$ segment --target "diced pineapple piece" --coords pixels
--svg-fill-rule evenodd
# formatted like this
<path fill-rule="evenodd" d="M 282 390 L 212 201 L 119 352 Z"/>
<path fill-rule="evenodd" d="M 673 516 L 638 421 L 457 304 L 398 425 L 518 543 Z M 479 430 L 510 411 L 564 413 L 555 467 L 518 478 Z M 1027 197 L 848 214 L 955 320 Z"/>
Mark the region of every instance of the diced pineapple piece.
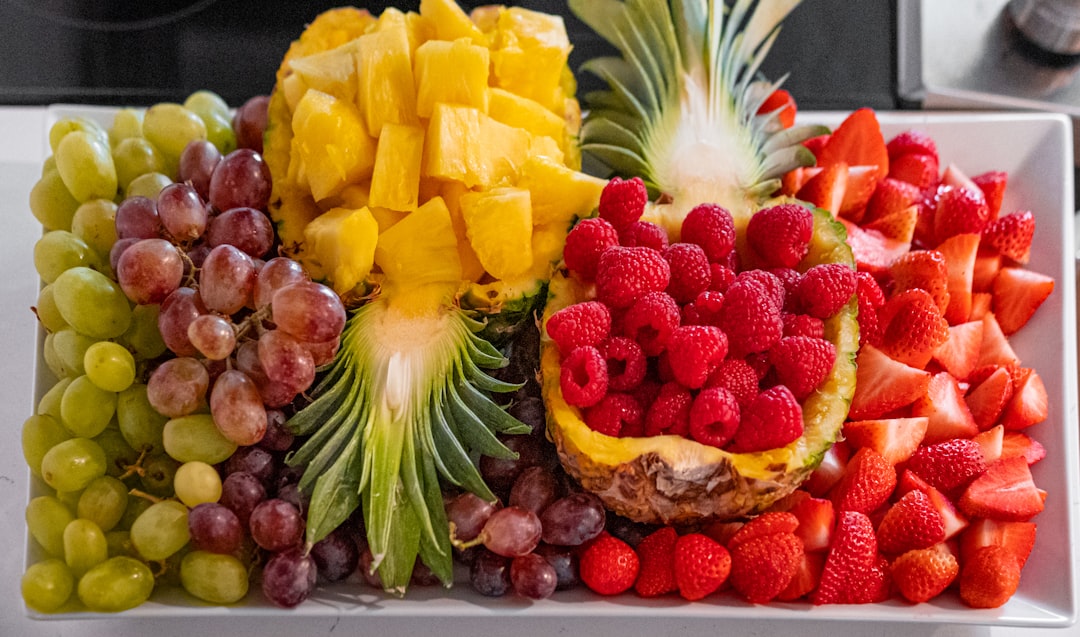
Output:
<path fill-rule="evenodd" d="M 552 276 L 553 269 L 562 258 L 567 232 L 566 226 L 559 222 L 540 225 L 534 225 L 531 244 L 533 257 L 533 262 L 529 271 L 529 276 L 540 279 L 549 280 Z"/>
<path fill-rule="evenodd" d="M 354 102 L 357 88 L 357 71 L 355 54 L 358 40 L 354 40 L 339 47 L 292 60 L 288 63 L 294 74 L 290 77 L 299 77 L 305 86 L 333 95 L 347 102 Z"/>
<path fill-rule="evenodd" d="M 386 285 L 401 288 L 416 287 L 436 283 L 446 283 L 456 289 L 462 273 L 456 238 L 450 214 L 444 201 L 439 197 L 434 197 L 381 234 L 376 247 L 374 261 L 386 276 Z"/>
<path fill-rule="evenodd" d="M 294 112 L 298 103 L 308 89 L 309 88 L 302 76 L 296 73 L 291 73 L 282 80 L 282 89 L 286 104 L 290 113 Z"/>
<path fill-rule="evenodd" d="M 533 220 L 534 224 L 539 225 L 549 224 L 561 226 L 564 234 L 575 216 L 582 217 L 588 216 L 597 207 L 601 192 L 607 181 L 568 168 L 547 157 L 540 155 L 533 155 L 526 162 L 522 171 L 522 176 L 517 185 L 528 190 L 531 196 Z"/>
<path fill-rule="evenodd" d="M 406 217 L 411 212 L 394 210 L 388 208 L 376 207 L 371 207 L 370 209 L 375 219 L 378 224 L 380 233 L 385 231 Z"/>
<path fill-rule="evenodd" d="M 442 182 L 441 196 L 447 205 L 458 241 L 458 250 L 462 266 L 462 275 L 464 279 L 473 282 L 479 281 L 485 275 L 485 270 L 468 239 L 465 221 L 461 213 L 460 200 L 462 196 L 470 191 L 463 183 L 455 181 Z"/>
<path fill-rule="evenodd" d="M 379 227 L 370 210 L 365 207 L 357 209 L 334 208 L 311 221 L 304 229 L 305 247 L 302 262 L 315 279 L 325 278 L 337 294 L 344 294 L 352 290 L 369 275 L 373 267 L 375 251 L 379 236 Z"/>
<path fill-rule="evenodd" d="M 465 222 L 467 236 L 480 261 L 488 273 L 498 279 L 508 279 L 522 274 L 532 266 L 532 207 L 528 190 L 510 187 L 498 187 L 487 191 L 465 193 L 460 197 L 461 213 Z"/>
<path fill-rule="evenodd" d="M 435 102 L 442 102 L 475 107 L 484 113 L 488 113 L 488 78 L 490 58 L 488 48 L 471 44 L 466 40 L 461 39 L 453 41 L 431 40 L 417 48 L 414 63 L 414 76 L 416 87 L 416 105 L 418 117 L 431 118 Z"/>
<path fill-rule="evenodd" d="M 366 180 L 361 182 L 349 185 L 342 189 L 340 193 L 335 197 L 326 200 L 326 202 L 331 203 L 333 207 L 343 207 L 355 209 L 369 207 L 370 199 L 370 181 Z"/>
<path fill-rule="evenodd" d="M 473 23 L 486 35 L 490 35 L 496 30 L 498 21 L 499 15 L 505 8 L 504 6 L 491 4 L 478 6 L 472 9 L 469 16 Z"/>
<path fill-rule="evenodd" d="M 411 50 L 408 32 L 405 23 L 388 22 L 382 29 L 363 35 L 357 39 L 358 88 L 356 101 L 371 136 L 378 137 L 385 123 L 417 125 L 415 87 L 413 82 Z"/>
<path fill-rule="evenodd" d="M 293 139 L 289 175 L 294 176 L 297 183 L 307 183 L 316 201 L 337 193 L 347 184 L 357 182 L 370 176 L 374 165 L 375 155 L 375 140 L 371 139 L 355 106 L 320 91 L 309 89 L 298 104 L 292 119 Z"/>
<path fill-rule="evenodd" d="M 546 136 L 532 136 L 530 140 L 530 156 L 540 155 L 552 159 L 561 165 L 564 161 L 564 154 L 558 143 L 550 137 Z"/>
<path fill-rule="evenodd" d="M 535 101 L 496 87 L 491 87 L 489 91 L 490 95 L 488 113 L 493 119 L 508 125 L 525 129 L 535 136 L 545 136 L 558 141 L 560 149 L 566 145 L 566 123 L 564 119 L 547 108 Z"/>
<path fill-rule="evenodd" d="M 424 143 L 424 129 L 418 126 L 395 124 L 385 124 L 380 135 L 376 152 L 374 168 L 371 180 L 370 205 L 401 211 L 414 210 L 418 205 L 420 173 Z"/>
<path fill-rule="evenodd" d="M 425 140 L 424 164 L 423 175 L 460 181 L 470 188 L 479 187 L 484 188 L 515 183 L 529 154 L 531 141 L 528 132 L 497 122 L 474 108 L 438 103 L 434 108 Z"/>
<path fill-rule="evenodd" d="M 415 12 L 406 13 L 394 7 L 388 7 L 379 15 L 377 30 L 404 28 L 410 44 L 410 54 L 415 54 L 416 49 L 422 44 L 428 40 L 435 38 L 436 34 L 434 26 L 428 19 Z"/>
<path fill-rule="evenodd" d="M 453 0 L 421 0 L 419 8 L 420 15 L 428 18 L 435 26 L 437 39 L 450 41 L 465 37 L 475 44 L 486 46 L 487 41 L 484 35 L 459 5 Z"/>
<path fill-rule="evenodd" d="M 500 12 L 493 49 L 491 54 L 496 85 L 524 97 L 533 99 L 554 112 L 560 112 L 563 107 L 564 94 L 560 87 L 571 46 L 561 16 L 546 14 L 518 7 L 512 7 Z"/>

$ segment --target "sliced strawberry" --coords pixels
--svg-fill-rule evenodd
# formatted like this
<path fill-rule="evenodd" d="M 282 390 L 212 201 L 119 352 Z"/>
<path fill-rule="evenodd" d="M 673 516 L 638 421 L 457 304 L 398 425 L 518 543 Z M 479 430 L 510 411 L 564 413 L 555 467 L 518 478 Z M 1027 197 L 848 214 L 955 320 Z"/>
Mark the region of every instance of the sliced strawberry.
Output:
<path fill-rule="evenodd" d="M 941 179 L 942 186 L 948 188 L 962 188 L 970 190 L 981 198 L 983 193 L 974 180 L 961 170 L 956 164 L 949 163 L 942 172 Z"/>
<path fill-rule="evenodd" d="M 868 601 L 867 584 L 876 578 L 874 572 L 879 566 L 877 543 L 871 520 L 865 514 L 854 511 L 845 511 L 840 514 L 832 546 L 829 551 L 817 590 L 812 593 L 811 600 L 814 605 L 841 603 L 863 603 Z"/>
<path fill-rule="evenodd" d="M 1014 376 L 1014 391 L 1012 397 L 1001 414 L 1000 421 L 1006 430 L 1014 431 L 1026 428 L 1044 421 L 1048 416 L 1049 401 L 1045 386 L 1038 373 L 1031 368 L 1028 373 L 1018 380 Z"/>
<path fill-rule="evenodd" d="M 824 454 L 818 466 L 802 484 L 801 488 L 815 497 L 819 498 L 824 497 L 843 476 L 846 467 L 851 457 L 851 451 L 847 442 L 841 440 L 833 444 Z"/>
<path fill-rule="evenodd" d="M 638 575 L 634 585 L 635 591 L 642 597 L 648 598 L 661 596 L 678 590 L 674 572 L 674 561 L 675 547 L 678 535 L 674 527 L 666 526 L 658 529 L 641 540 L 635 548 L 638 554 L 640 566 Z"/>
<path fill-rule="evenodd" d="M 822 169 L 817 166 L 807 166 L 803 167 L 798 167 L 787 172 L 781 178 L 781 193 L 788 196 L 795 196 L 799 189 L 816 174 L 820 173 Z"/>
<path fill-rule="evenodd" d="M 932 547 L 908 551 L 895 559 L 890 566 L 890 570 L 894 584 L 902 596 L 909 601 L 916 604 L 930 601 L 946 590 L 956 579 L 960 570 L 959 563 L 955 556 L 941 543 Z"/>
<path fill-rule="evenodd" d="M 919 369 L 924 368 L 937 348 L 948 339 L 948 324 L 930 293 L 920 287 L 900 291 L 892 295 L 877 314 L 880 328 L 879 349 L 895 360 Z"/>
<path fill-rule="evenodd" d="M 806 181 L 795 194 L 797 198 L 829 211 L 838 217 L 848 184 L 848 165 L 841 160 L 831 164 L 822 166 L 821 170 Z"/>
<path fill-rule="evenodd" d="M 884 273 L 895 259 L 909 251 L 911 244 L 890 238 L 878 230 L 870 229 L 865 229 L 843 218 L 839 219 L 844 225 L 847 231 L 847 238 L 853 254 L 858 270 L 877 274 Z"/>
<path fill-rule="evenodd" d="M 762 514 L 752 519 L 741 527 L 730 539 L 726 545 L 729 550 L 733 549 L 745 542 L 755 538 L 777 533 L 794 533 L 799 524 L 799 518 L 789 511 L 775 511 Z"/>
<path fill-rule="evenodd" d="M 1003 458 L 991 465 L 965 489 L 958 502 L 960 509 L 966 516 L 988 518 L 1000 521 L 1028 521 L 1044 509 L 1043 500 L 1035 484 L 1026 460 L 1022 457 Z"/>
<path fill-rule="evenodd" d="M 889 272 L 893 279 L 893 293 L 915 288 L 920 288 L 930 293 L 939 310 L 944 313 L 949 303 L 948 278 L 948 265 L 943 254 L 936 250 L 916 250 L 907 253 L 898 258 L 890 265 Z"/>
<path fill-rule="evenodd" d="M 1004 409 L 1012 398 L 1014 391 L 1012 377 L 1007 368 L 999 367 L 984 380 L 971 388 L 965 397 L 966 402 L 977 426 L 980 431 L 984 431 L 992 427 L 998 420 Z"/>
<path fill-rule="evenodd" d="M 869 166 L 851 165 L 848 169 L 847 185 L 838 215 L 852 220 L 858 223 L 863 220 L 869 200 L 875 192 L 876 186 L 880 178 L 877 166 Z"/>
<path fill-rule="evenodd" d="M 823 147 L 824 147 L 829 140 L 831 136 L 830 134 L 824 134 L 810 138 L 802 142 L 802 145 L 812 152 L 815 156 L 815 158 L 819 158 Z"/>
<path fill-rule="evenodd" d="M 989 465 L 995 462 L 1002 457 L 1004 437 L 1004 427 L 999 424 L 972 437 L 971 440 L 975 442 L 979 445 L 985 463 Z"/>
<path fill-rule="evenodd" d="M 871 222 L 907 209 L 920 202 L 923 196 L 922 190 L 913 184 L 897 179 L 887 177 L 877 182 L 874 192 L 868 203 L 864 221 Z"/>
<path fill-rule="evenodd" d="M 818 155 L 818 165 L 825 167 L 838 162 L 843 162 L 849 165 L 868 165 L 878 167 L 879 178 L 885 176 L 889 169 L 889 158 L 885 143 L 875 111 L 870 108 L 860 108 L 851 113 L 834 129 Z"/>
<path fill-rule="evenodd" d="M 1029 466 L 1033 465 L 1044 458 L 1046 454 L 1046 450 L 1042 444 L 1022 432 L 1010 431 L 1005 431 L 1003 436 L 1001 457 L 1023 457 Z"/>
<path fill-rule="evenodd" d="M 1034 546 L 1038 526 L 1033 522 L 1011 522 L 980 518 L 973 521 L 960 537 L 960 553 L 962 562 L 968 559 L 982 546 L 995 545 L 1006 549 L 1016 557 L 1022 567 L 1026 562 Z"/>
<path fill-rule="evenodd" d="M 982 317 L 984 327 L 983 338 L 977 367 L 989 365 L 1005 366 L 1018 365 L 1020 360 L 1008 341 L 993 312 L 989 312 Z"/>
<path fill-rule="evenodd" d="M 961 492 L 971 482 L 987 470 L 979 445 L 968 439 L 954 439 L 920 447 L 907 463 L 907 469 L 912 471 L 929 484 L 947 496 L 951 497 Z"/>
<path fill-rule="evenodd" d="M 791 581 L 786 588 L 775 598 L 780 601 L 794 601 L 802 598 L 809 594 L 818 587 L 826 558 L 825 553 L 804 551 L 802 560 Z"/>
<path fill-rule="evenodd" d="M 987 203 L 989 209 L 991 221 L 998 219 L 1000 210 L 1007 184 L 1008 178 L 1007 172 L 1001 171 L 988 171 L 971 177 L 971 181 L 981 190 Z"/>
<path fill-rule="evenodd" d="M 848 421 L 843 425 L 843 434 L 846 441 L 855 448 L 871 448 L 893 465 L 899 464 L 907 460 L 917 448 L 925 436 L 929 420 L 926 416 L 903 418 L 886 418 L 870 420 Z"/>
<path fill-rule="evenodd" d="M 940 179 L 940 168 L 937 157 L 933 155 L 917 153 L 908 153 L 890 160 L 888 177 L 909 183 L 922 190 L 936 186 Z"/>
<path fill-rule="evenodd" d="M 905 154 L 927 154 L 937 157 L 938 153 L 936 143 L 930 135 L 923 131 L 916 129 L 911 129 L 900 132 L 887 142 L 887 150 L 890 160 Z"/>
<path fill-rule="evenodd" d="M 733 588 L 749 602 L 760 604 L 768 603 L 786 589 L 802 564 L 804 551 L 801 541 L 794 534 L 780 532 L 751 538 L 739 544 L 730 546 L 731 560 L 730 582 Z"/>
<path fill-rule="evenodd" d="M 983 325 L 981 321 L 971 321 L 950 326 L 948 339 L 934 351 L 932 358 L 945 370 L 959 380 L 965 380 L 975 367 L 978 361 L 983 331 Z"/>
<path fill-rule="evenodd" d="M 878 547 L 883 553 L 897 555 L 913 549 L 927 548 L 945 540 L 945 527 L 943 519 L 926 493 L 917 488 L 906 493 L 895 503 L 889 507 L 877 528 Z"/>
<path fill-rule="evenodd" d="M 849 411 L 849 418 L 859 420 L 879 418 L 892 411 L 909 405 L 925 393 L 931 377 L 931 373 L 907 365 L 893 359 L 872 345 L 866 344 L 858 352 L 856 361 L 857 367 L 856 387 Z"/>
<path fill-rule="evenodd" d="M 1023 268 L 1013 267 L 1002 267 L 994 281 L 992 289 L 993 301 L 993 311 L 1004 334 L 1011 335 L 1024 326 L 1054 289 L 1054 279 L 1047 275 Z"/>
<path fill-rule="evenodd" d="M 776 112 L 777 120 L 782 128 L 791 128 L 794 124 L 797 112 L 797 105 L 795 100 L 788 90 L 778 88 L 771 93 L 760 106 L 757 112 L 759 114 L 764 114 Z"/>
<path fill-rule="evenodd" d="M 913 240 L 919 213 L 919 206 L 911 205 L 906 208 L 884 215 L 865 225 L 864 229 L 873 230 L 882 234 L 886 238 L 905 243 L 909 243 Z"/>
<path fill-rule="evenodd" d="M 939 243 L 936 248 L 946 259 L 948 273 L 949 305 L 945 312 L 945 318 L 951 325 L 967 321 L 971 311 L 971 298 L 973 287 L 974 267 L 978 249 L 979 235 L 974 233 L 955 234 Z"/>
<path fill-rule="evenodd" d="M 1005 548 L 990 544 L 974 551 L 965 562 L 961 570 L 959 590 L 961 600 L 967 605 L 974 608 L 996 608 L 1004 605 L 1015 593 L 1019 585 L 1021 570 L 1019 562 Z"/>
<path fill-rule="evenodd" d="M 954 235 L 970 233 L 981 233 L 989 221 L 989 210 L 980 190 L 962 187 L 947 188 L 939 193 L 934 216 L 934 235 L 938 243 Z"/>
<path fill-rule="evenodd" d="M 979 430 L 965 401 L 956 379 L 946 371 L 935 373 L 928 384 L 927 393 L 912 404 L 911 411 L 912 416 L 924 416 L 928 418 L 928 426 L 922 444 L 932 444 L 956 438 L 968 438 L 976 434 Z"/>
<path fill-rule="evenodd" d="M 794 532 L 796 536 L 800 538 L 806 551 L 824 551 L 830 546 L 836 519 L 835 509 L 831 500 L 821 498 L 809 497 L 802 499 L 788 511 L 798 519 L 798 526 Z"/>
<path fill-rule="evenodd" d="M 989 292 L 992 288 L 993 282 L 1002 266 L 1002 256 L 995 252 L 980 248 L 977 253 L 974 263 L 972 281 L 972 292 Z"/>
<path fill-rule="evenodd" d="M 988 292 L 974 292 L 971 296 L 971 307 L 968 320 L 973 321 L 981 321 L 987 314 L 991 312 L 992 300 L 992 295 Z"/>
<path fill-rule="evenodd" d="M 982 232 L 982 240 L 984 245 L 1001 255 L 1021 264 L 1026 264 L 1030 258 L 1030 251 L 1035 229 L 1035 219 L 1031 211 L 1020 210 L 1001 217 L 989 224 Z"/>
<path fill-rule="evenodd" d="M 873 512 L 886 502 L 896 486 L 897 478 L 896 471 L 892 464 L 871 448 L 865 447 L 857 450 L 849 462 L 843 478 L 832 490 L 830 496 L 837 511 L 857 511 L 868 514 Z"/>
<path fill-rule="evenodd" d="M 944 522 L 946 540 L 953 538 L 969 525 L 967 518 L 959 512 L 951 500 L 912 471 L 908 469 L 901 473 L 898 483 L 897 494 L 901 496 L 913 490 L 923 491 L 929 498 L 932 505 L 942 518 Z"/>

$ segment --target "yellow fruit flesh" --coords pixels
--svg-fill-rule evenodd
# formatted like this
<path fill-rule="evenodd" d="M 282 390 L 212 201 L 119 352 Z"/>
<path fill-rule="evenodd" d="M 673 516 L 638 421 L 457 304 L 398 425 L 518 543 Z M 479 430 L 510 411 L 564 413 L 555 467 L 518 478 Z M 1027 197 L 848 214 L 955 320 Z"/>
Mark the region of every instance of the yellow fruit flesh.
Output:
<path fill-rule="evenodd" d="M 420 177 L 425 131 L 422 127 L 397 124 L 385 124 L 379 138 L 370 185 L 370 205 L 400 211 L 414 210 L 419 204 Z"/>

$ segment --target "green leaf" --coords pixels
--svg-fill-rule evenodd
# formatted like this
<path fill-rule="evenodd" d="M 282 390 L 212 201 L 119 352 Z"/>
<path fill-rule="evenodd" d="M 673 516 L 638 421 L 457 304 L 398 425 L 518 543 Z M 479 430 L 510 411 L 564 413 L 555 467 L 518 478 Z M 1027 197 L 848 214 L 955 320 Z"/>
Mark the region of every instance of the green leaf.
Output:
<path fill-rule="evenodd" d="M 358 479 L 357 465 L 359 461 L 360 445 L 359 436 L 353 436 L 345 450 L 334 462 L 326 472 L 320 474 L 315 483 L 307 515 L 306 540 L 313 544 L 319 541 L 339 526 L 359 506 Z"/>
<path fill-rule="evenodd" d="M 450 427 L 441 406 L 433 405 L 431 416 L 431 427 L 429 431 L 434 449 L 433 457 L 442 475 L 454 484 L 466 489 L 489 502 L 496 498 L 484 481 L 477 467 Z"/>
<path fill-rule="evenodd" d="M 491 429 L 472 412 L 468 408 L 454 389 L 450 389 L 447 393 L 447 402 L 450 408 L 449 413 L 452 417 L 459 439 L 471 450 L 487 456 L 504 459 L 517 459 L 517 454 L 509 449 L 496 437 Z"/>
<path fill-rule="evenodd" d="M 365 526 L 369 532 L 369 544 L 372 550 L 374 560 L 373 565 L 377 571 L 384 590 L 400 596 L 404 595 L 408 586 L 419 550 L 420 530 L 412 506 L 394 506 L 388 510 L 380 511 L 378 522 L 381 536 L 385 535 L 384 531 L 392 531 L 392 541 L 386 542 L 384 537 L 377 543 L 373 542 L 370 533 L 373 527 L 368 521 L 372 510 L 378 506 L 376 499 L 370 490 L 363 491 L 362 503 L 365 516 Z M 393 488 L 395 493 L 384 499 L 394 502 L 399 502 L 400 482 L 395 474 Z"/>
<path fill-rule="evenodd" d="M 479 419 L 496 432 L 510 434 L 521 434 L 531 432 L 531 427 L 523 423 L 498 406 L 469 383 L 459 381 L 456 384 L 459 395 L 469 410 L 476 415 Z"/>

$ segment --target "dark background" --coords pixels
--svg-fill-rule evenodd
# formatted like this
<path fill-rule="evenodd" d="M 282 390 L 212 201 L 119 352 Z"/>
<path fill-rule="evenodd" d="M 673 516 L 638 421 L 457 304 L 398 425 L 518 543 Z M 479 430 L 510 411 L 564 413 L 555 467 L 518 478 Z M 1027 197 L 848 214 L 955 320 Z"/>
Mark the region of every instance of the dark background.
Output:
<path fill-rule="evenodd" d="M 288 45 L 320 11 L 350 2 L 270 0 L 0 0 L 0 104 L 86 103 L 139 106 L 167 100 L 179 102 L 196 89 L 214 90 L 234 106 L 252 96 L 270 91 L 277 66 Z M 763 70 L 772 80 L 790 72 L 786 85 L 804 110 L 851 109 L 862 105 L 883 109 L 898 108 L 895 77 L 895 0 L 804 0 L 789 18 Z M 575 70 L 585 59 L 607 51 L 606 45 L 568 13 L 563 0 L 535 0 L 507 3 L 565 16 L 574 50 L 570 62 Z M 393 2 L 352 2 L 377 14 L 388 5 L 415 11 L 420 2 Z M 578 76 L 582 91 L 599 86 L 593 77 Z M 493 1 L 458 2 L 465 10 Z"/>

